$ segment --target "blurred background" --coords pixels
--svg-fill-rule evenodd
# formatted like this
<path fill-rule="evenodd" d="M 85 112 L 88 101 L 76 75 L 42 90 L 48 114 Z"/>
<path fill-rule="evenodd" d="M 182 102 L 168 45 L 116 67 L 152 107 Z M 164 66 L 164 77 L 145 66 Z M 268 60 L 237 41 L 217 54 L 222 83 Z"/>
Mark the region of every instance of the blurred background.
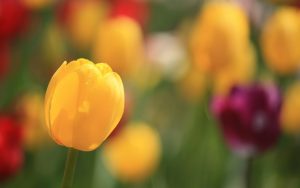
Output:
<path fill-rule="evenodd" d="M 0 188 L 47 188 L 60 187 L 66 158 L 67 149 L 55 144 L 49 137 L 45 127 L 43 101 L 48 82 L 53 74 L 64 61 L 68 62 L 82 57 L 97 62 L 106 62 L 121 75 L 125 86 L 126 100 L 125 111 L 121 121 L 111 136 L 94 152 L 80 152 L 74 180 L 74 187 L 100 188 L 151 187 L 160 188 L 175 187 L 236 188 L 246 187 L 265 188 L 295 188 L 300 186 L 300 83 L 299 79 L 300 59 L 300 1 L 296 0 L 165 0 L 0 0 Z M 263 89 L 270 86 L 278 90 Z"/>

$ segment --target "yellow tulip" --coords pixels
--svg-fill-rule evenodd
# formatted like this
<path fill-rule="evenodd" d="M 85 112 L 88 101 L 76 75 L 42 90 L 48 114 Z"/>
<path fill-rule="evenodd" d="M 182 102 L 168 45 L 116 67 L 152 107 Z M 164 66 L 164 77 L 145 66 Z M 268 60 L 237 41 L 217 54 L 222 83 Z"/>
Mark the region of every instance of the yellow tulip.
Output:
<path fill-rule="evenodd" d="M 243 55 L 248 51 L 249 41 L 249 30 L 248 21 L 246 16 L 242 9 L 232 3 L 220 2 L 207 3 L 201 12 L 197 21 L 191 37 L 191 49 L 193 61 L 199 66 L 202 71 L 212 74 L 216 74 L 229 64 L 238 62 L 242 64 L 247 60 Z"/>
<path fill-rule="evenodd" d="M 101 1 L 93 0 L 86 0 L 82 1 L 72 0 L 71 3 L 73 3 L 72 8 L 73 8 L 70 13 L 70 17 L 68 21 L 68 29 L 71 38 L 75 46 L 81 50 L 90 48 L 93 42 L 95 36 L 97 32 L 97 28 L 100 27 L 103 29 L 101 25 L 107 14 L 107 8 L 105 3 Z"/>
<path fill-rule="evenodd" d="M 124 127 L 119 134 L 104 145 L 103 155 L 105 163 L 110 171 L 114 175 L 122 181 L 127 182 L 137 182 L 145 180 L 146 178 L 150 176 L 157 166 L 160 158 L 161 150 L 161 146 L 160 139 L 158 133 L 154 129 L 147 125 L 143 123 L 133 123 Z"/>
<path fill-rule="evenodd" d="M 55 142 L 64 146 L 84 151 L 90 151 L 95 149 L 106 139 L 116 126 L 120 120 L 124 109 L 124 90 L 122 81 L 118 74 L 112 71 L 109 65 L 102 63 L 95 64 L 88 60 L 84 59 L 79 59 L 70 63 L 64 62 L 52 77 L 48 86 L 45 99 L 45 116 L 48 132 Z"/>
<path fill-rule="evenodd" d="M 99 27 L 99 32 L 95 40 L 93 52 L 93 58 L 97 61 L 104 61 L 109 63 L 111 67 L 122 75 L 127 77 L 133 74 L 139 66 L 144 61 L 143 38 L 141 29 L 138 23 L 131 19 L 126 17 L 119 17 L 117 18 L 111 19 Z"/>
<path fill-rule="evenodd" d="M 296 8 L 286 7 L 280 9 L 273 14 L 266 23 L 263 29 L 262 36 L 262 47 L 266 62 L 269 67 L 275 71 L 281 74 L 288 74 L 296 72 L 300 65 L 300 53 L 299 49 L 300 43 L 300 14 Z"/>
<path fill-rule="evenodd" d="M 300 133 L 300 118 L 299 114 L 300 108 L 300 97 L 299 99 L 300 93 L 300 82 L 298 81 L 289 87 L 287 91 L 284 96 L 282 112 L 281 113 L 281 120 L 282 128 L 285 132 L 290 133 Z"/>
<path fill-rule="evenodd" d="M 201 12 L 197 21 L 191 37 L 191 49 L 192 57 L 196 67 L 200 70 L 199 74 L 204 74 L 207 80 L 210 80 L 213 85 L 213 89 L 216 94 L 226 94 L 231 88 L 233 86 L 237 84 L 247 84 L 254 76 L 256 64 L 256 58 L 254 49 L 251 45 L 249 38 L 249 29 L 248 20 L 243 10 L 233 3 L 223 2 L 216 2 L 212 3 L 207 3 Z"/>

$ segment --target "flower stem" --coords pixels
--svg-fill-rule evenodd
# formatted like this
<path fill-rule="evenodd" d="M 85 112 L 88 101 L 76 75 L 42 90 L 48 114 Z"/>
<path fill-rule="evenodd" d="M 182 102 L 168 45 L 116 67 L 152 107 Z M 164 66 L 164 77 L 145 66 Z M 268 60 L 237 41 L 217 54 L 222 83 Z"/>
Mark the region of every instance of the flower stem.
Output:
<path fill-rule="evenodd" d="M 245 176 L 245 188 L 250 188 L 254 187 L 252 185 L 252 179 L 253 163 L 253 159 L 254 158 L 250 157 L 246 159 L 246 163 Z"/>
<path fill-rule="evenodd" d="M 70 188 L 72 187 L 73 179 L 75 171 L 76 163 L 79 152 L 78 150 L 71 148 L 69 148 L 66 162 L 64 174 L 63 178 L 62 187 L 63 188 Z"/>

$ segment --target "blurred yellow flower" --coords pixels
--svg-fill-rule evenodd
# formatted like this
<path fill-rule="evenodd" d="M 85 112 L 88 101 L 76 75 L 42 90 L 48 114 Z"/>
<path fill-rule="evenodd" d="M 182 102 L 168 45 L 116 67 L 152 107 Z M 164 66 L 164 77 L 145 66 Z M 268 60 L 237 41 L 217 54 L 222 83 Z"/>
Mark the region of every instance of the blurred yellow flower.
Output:
<path fill-rule="evenodd" d="M 54 3 L 57 0 L 21 0 L 22 3 L 27 7 L 31 9 L 41 9 L 50 5 Z"/>
<path fill-rule="evenodd" d="M 69 2 L 72 3 L 68 23 L 68 30 L 73 41 L 76 47 L 80 49 L 85 49 L 91 47 L 92 43 L 97 32 L 97 28 L 101 27 L 102 28 L 101 24 L 105 18 L 107 13 L 107 8 L 104 2 L 95 0 L 86 0 L 82 1 L 73 1 Z"/>
<path fill-rule="evenodd" d="M 17 110 L 20 114 L 20 120 L 22 124 L 24 127 L 24 139 L 26 148 L 30 150 L 37 149 L 41 146 L 47 143 L 49 137 L 48 137 L 44 124 L 43 104 L 43 98 L 39 92 L 35 91 L 31 91 L 23 96 L 21 98 L 17 105 Z"/>
<path fill-rule="evenodd" d="M 60 67 L 53 76 L 48 86 L 45 99 L 45 118 L 49 134 L 58 144 L 84 151 L 90 151 L 95 149 L 106 139 L 116 126 L 120 120 L 124 109 L 124 90 L 122 81 L 118 74 L 112 71 L 108 64 L 102 63 L 95 64 L 88 60 L 84 59 L 78 59 L 69 63 L 65 62 Z"/>
<path fill-rule="evenodd" d="M 300 44 L 300 14 L 296 8 L 286 7 L 278 10 L 272 15 L 266 23 L 263 29 L 261 41 L 263 52 L 268 66 L 275 71 L 281 74 L 287 74 L 296 72 L 300 65 L 300 52 L 299 48 Z"/>
<path fill-rule="evenodd" d="M 121 180 L 125 182 L 137 182 L 142 181 L 149 177 L 158 165 L 161 153 L 161 145 L 159 136 L 157 132 L 151 127 L 144 123 L 131 123 L 123 128 L 119 134 L 104 145 L 103 156 L 107 166 L 111 173 Z"/>
<path fill-rule="evenodd" d="M 97 61 L 102 61 L 109 62 L 112 68 L 118 72 L 123 76 L 127 77 L 135 73 L 136 69 L 144 62 L 143 38 L 141 29 L 138 23 L 131 19 L 126 17 L 118 17 L 116 18 L 107 20 L 100 28 L 99 26 L 99 31 L 95 41 L 93 52 L 93 58 Z"/>
<path fill-rule="evenodd" d="M 249 29 L 248 20 L 243 10 L 233 3 L 223 2 L 215 2 L 213 3 L 207 3 L 201 12 L 192 33 L 190 44 L 192 56 L 195 65 L 203 74 L 207 75 L 213 84 L 214 91 L 218 94 L 226 94 L 234 84 L 244 84 L 250 81 L 255 73 L 256 61 L 254 48 L 251 46 L 249 38 Z"/>
<path fill-rule="evenodd" d="M 217 74 L 219 70 L 222 70 L 224 66 L 234 62 L 244 63 L 247 58 L 244 57 L 249 45 L 249 27 L 247 18 L 242 9 L 231 3 L 222 3 L 207 3 L 202 10 L 197 21 L 191 37 L 191 50 L 193 59 L 198 66 L 200 66 L 202 71 L 208 72 L 213 74 Z"/>
<path fill-rule="evenodd" d="M 281 120 L 282 128 L 285 132 L 289 133 L 293 133 L 295 134 L 300 133 L 300 114 L 299 116 L 300 108 L 300 97 L 299 99 L 300 93 L 300 83 L 298 80 L 297 82 L 291 85 L 287 90 L 284 96 L 283 105 L 281 115 Z"/>

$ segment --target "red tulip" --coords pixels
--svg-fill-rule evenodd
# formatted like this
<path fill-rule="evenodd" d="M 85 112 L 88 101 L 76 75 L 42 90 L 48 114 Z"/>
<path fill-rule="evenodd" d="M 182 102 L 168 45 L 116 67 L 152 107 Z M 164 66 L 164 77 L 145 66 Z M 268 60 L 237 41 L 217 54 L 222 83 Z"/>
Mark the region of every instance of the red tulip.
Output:
<path fill-rule="evenodd" d="M 123 16 L 127 16 L 137 21 L 141 26 L 145 26 L 147 24 L 149 17 L 149 5 L 147 0 L 112 0 L 110 1 L 112 6 L 111 9 L 111 16 L 114 17 Z"/>
<path fill-rule="evenodd" d="M 17 173 L 20 169 L 22 165 L 23 161 L 22 139 L 22 128 L 15 120 L 10 117 L 6 116 L 0 116 L 0 181 L 3 181 Z"/>
<path fill-rule="evenodd" d="M 24 29 L 26 25 L 28 16 L 28 12 L 26 8 L 24 6 L 19 0 L 1 0 L 0 3 L 0 38 L 1 40 L 14 37 L 16 34 L 20 33 L 25 30 Z"/>

